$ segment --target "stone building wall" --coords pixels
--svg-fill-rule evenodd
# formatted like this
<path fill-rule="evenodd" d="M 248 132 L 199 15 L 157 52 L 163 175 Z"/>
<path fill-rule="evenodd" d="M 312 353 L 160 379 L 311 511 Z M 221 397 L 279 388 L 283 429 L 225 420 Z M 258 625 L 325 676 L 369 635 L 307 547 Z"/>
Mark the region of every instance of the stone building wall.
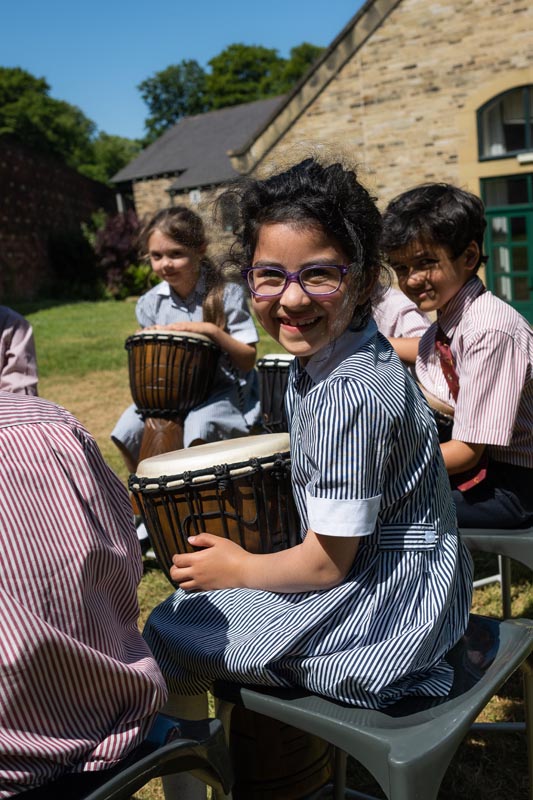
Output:
<path fill-rule="evenodd" d="M 215 187 L 203 188 L 176 194 L 171 197 L 167 190 L 176 178 L 160 178 L 135 182 L 133 186 L 135 206 L 138 217 L 142 220 L 154 214 L 160 209 L 172 206 L 183 205 L 189 207 L 200 215 L 204 222 L 209 243 L 209 253 L 215 258 L 220 260 L 226 256 L 227 251 L 233 240 L 230 225 L 224 225 L 222 220 L 215 218 L 215 207 L 216 201 L 223 187 Z"/>
<path fill-rule="evenodd" d="M 533 5 L 525 0 L 448 0 L 444 3 L 425 0 L 376 0 L 373 11 L 382 13 L 381 22 L 344 65 L 333 66 L 342 59 L 341 46 L 321 68 L 322 72 L 330 69 L 332 76 L 315 99 L 307 107 L 297 95 L 292 102 L 302 107 L 280 139 L 273 126 L 251 148 L 264 150 L 263 163 L 283 160 L 287 153 L 303 152 L 312 143 L 343 152 L 360 163 L 367 182 L 383 203 L 399 192 L 419 182 L 437 180 L 459 183 L 475 192 L 479 192 L 479 178 L 487 174 L 510 174 L 520 169 L 515 158 L 480 166 L 477 156 L 476 109 L 504 89 L 533 82 Z M 351 34 L 352 44 L 364 35 L 356 26 Z"/>
<path fill-rule="evenodd" d="M 92 214 L 100 208 L 111 212 L 115 209 L 114 192 L 103 184 L 85 177 L 56 159 L 36 152 L 22 145 L 11 137 L 0 137 L 0 298 L 27 300 L 35 298 L 54 275 L 53 250 L 64 244 L 66 239 L 80 235 L 80 224 L 89 220 Z M 72 277 L 77 276 L 79 265 L 72 263 Z"/>
<path fill-rule="evenodd" d="M 140 220 L 152 216 L 157 210 L 171 206 L 171 199 L 167 190 L 175 180 L 177 176 L 171 175 L 165 177 L 134 181 L 133 186 L 133 194 L 136 213 Z"/>

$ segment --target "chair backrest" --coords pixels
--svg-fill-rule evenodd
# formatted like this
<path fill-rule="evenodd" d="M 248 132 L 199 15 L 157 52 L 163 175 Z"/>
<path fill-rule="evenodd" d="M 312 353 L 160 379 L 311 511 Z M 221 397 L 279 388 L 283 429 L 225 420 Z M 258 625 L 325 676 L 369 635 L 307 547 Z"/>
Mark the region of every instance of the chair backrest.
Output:
<path fill-rule="evenodd" d="M 230 790 L 232 782 L 231 764 L 223 729 L 219 720 L 184 721 L 159 713 L 147 738 L 121 762 L 111 769 L 92 773 L 72 773 L 44 786 L 23 793 L 28 800 L 55 800 L 65 796 L 72 800 L 128 800 L 141 788 L 154 778 L 173 773 L 192 770 L 207 783 L 224 794 Z"/>

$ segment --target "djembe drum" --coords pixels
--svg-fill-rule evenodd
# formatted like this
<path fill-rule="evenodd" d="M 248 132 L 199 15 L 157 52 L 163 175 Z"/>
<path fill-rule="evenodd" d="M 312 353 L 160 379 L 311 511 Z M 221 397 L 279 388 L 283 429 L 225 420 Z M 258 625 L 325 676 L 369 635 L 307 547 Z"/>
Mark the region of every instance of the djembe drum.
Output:
<path fill-rule="evenodd" d="M 193 551 L 187 537 L 204 531 L 231 539 L 254 553 L 274 552 L 293 546 L 300 541 L 300 525 L 291 490 L 289 440 L 287 432 L 246 437 L 203 445 L 190 449 L 149 458 L 139 463 L 136 474 L 130 476 L 129 487 L 137 502 L 159 563 L 170 581 L 170 568 L 173 554 Z M 330 746 L 322 740 L 291 727 L 235 706 L 231 723 L 231 749 L 236 779 L 233 794 L 234 800 L 293 800 L 311 795 L 327 783 L 332 773 L 332 752 Z"/>
<path fill-rule="evenodd" d="M 295 356 L 288 354 L 267 354 L 257 361 L 259 382 L 261 413 L 265 429 L 271 433 L 284 431 L 288 431 L 288 424 L 285 413 L 284 404 L 284 398 L 287 385 L 289 368 Z"/>
<path fill-rule="evenodd" d="M 143 439 L 141 445 L 140 460 L 153 455 L 183 448 L 183 424 L 188 412 L 206 400 L 211 389 L 220 350 L 207 336 L 190 332 L 178 332 L 147 329 L 128 337 L 125 344 L 128 354 L 130 388 L 134 402 L 145 423 Z"/>

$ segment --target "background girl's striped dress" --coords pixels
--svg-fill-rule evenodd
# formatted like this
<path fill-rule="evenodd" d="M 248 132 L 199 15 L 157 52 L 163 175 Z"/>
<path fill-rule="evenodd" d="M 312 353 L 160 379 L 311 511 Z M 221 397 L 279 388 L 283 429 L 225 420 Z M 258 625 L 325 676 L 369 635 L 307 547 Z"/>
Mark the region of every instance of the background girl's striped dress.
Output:
<path fill-rule="evenodd" d="M 214 678 L 275 686 L 300 686 L 338 700 L 371 708 L 381 708 L 408 694 L 439 696 L 448 693 L 453 673 L 443 657 L 466 629 L 472 589 L 471 560 L 457 534 L 447 475 L 440 454 L 432 413 L 390 346 L 371 322 L 363 332 L 348 332 L 313 356 L 303 370 L 296 359 L 291 369 L 287 399 L 291 430 L 291 451 L 294 493 L 304 532 L 319 519 L 330 519 L 330 529 L 317 532 L 349 536 L 363 533 L 354 564 L 347 578 L 334 589 L 289 594 L 243 589 L 188 593 L 179 590 L 152 612 L 144 633 L 173 692 L 194 693 L 207 689 Z"/>

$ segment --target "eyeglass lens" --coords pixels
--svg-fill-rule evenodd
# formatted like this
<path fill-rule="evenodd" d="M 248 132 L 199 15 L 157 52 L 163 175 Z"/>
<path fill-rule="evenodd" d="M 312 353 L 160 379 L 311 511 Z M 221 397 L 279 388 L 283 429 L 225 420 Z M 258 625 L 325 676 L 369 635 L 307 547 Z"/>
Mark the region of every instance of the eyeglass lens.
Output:
<path fill-rule="evenodd" d="M 338 289 L 342 280 L 342 273 L 338 266 L 325 266 L 320 265 L 306 267 L 291 278 L 285 270 L 275 267 L 256 267 L 251 270 L 248 275 L 250 287 L 256 292 L 266 296 L 279 294 L 283 292 L 288 281 L 296 279 L 307 293 L 317 295 L 331 293 Z"/>

